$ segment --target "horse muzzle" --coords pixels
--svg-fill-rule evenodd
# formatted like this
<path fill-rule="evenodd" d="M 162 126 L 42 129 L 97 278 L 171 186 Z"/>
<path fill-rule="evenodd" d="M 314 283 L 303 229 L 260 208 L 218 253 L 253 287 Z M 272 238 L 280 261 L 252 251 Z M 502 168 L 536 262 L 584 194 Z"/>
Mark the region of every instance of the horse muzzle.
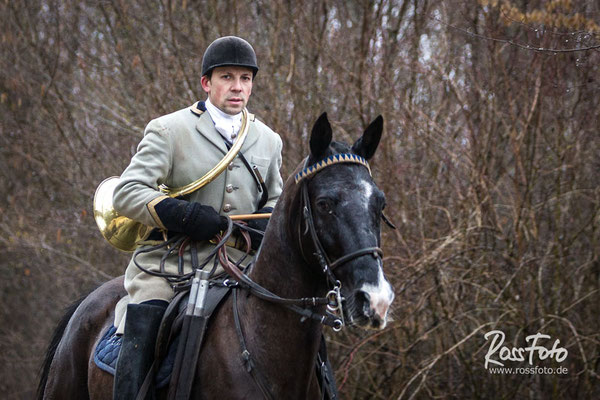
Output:
<path fill-rule="evenodd" d="M 346 309 L 347 314 L 346 319 L 351 325 L 355 325 L 369 329 L 383 329 L 387 324 L 387 315 L 392 302 L 393 302 L 394 296 L 391 286 L 387 280 L 382 280 L 378 285 L 366 284 L 359 289 L 355 290 L 347 300 Z"/>

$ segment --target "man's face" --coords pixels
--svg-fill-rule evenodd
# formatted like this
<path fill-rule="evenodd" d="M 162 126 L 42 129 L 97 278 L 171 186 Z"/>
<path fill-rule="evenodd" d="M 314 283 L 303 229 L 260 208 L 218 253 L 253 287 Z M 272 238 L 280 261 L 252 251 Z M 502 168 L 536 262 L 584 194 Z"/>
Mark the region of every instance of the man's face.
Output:
<path fill-rule="evenodd" d="M 249 68 L 234 66 L 214 67 L 210 80 L 206 75 L 201 77 L 201 83 L 204 90 L 207 93 L 211 103 L 222 111 L 231 115 L 239 114 L 246 105 L 251 94 L 253 82 L 253 71 Z"/>

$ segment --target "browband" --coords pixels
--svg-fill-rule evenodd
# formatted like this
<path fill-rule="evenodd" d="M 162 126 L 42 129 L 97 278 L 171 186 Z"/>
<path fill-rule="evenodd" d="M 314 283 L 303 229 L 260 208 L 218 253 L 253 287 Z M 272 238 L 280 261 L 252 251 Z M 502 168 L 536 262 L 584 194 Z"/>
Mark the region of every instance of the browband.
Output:
<path fill-rule="evenodd" d="M 308 177 L 313 175 L 324 168 L 334 164 L 341 163 L 353 163 L 360 164 L 366 166 L 371 176 L 371 171 L 367 160 L 362 157 L 355 154 L 345 153 L 340 154 L 336 154 L 329 156 L 322 160 L 317 162 L 314 164 L 305 168 L 295 175 L 295 181 L 297 184 L 302 180 Z"/>

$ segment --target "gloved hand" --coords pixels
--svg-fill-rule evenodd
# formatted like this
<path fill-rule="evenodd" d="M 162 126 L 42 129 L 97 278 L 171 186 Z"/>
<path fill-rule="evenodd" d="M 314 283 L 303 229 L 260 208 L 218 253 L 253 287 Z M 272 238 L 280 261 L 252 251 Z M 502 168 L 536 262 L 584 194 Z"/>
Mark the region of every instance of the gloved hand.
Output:
<path fill-rule="evenodd" d="M 263 232 L 265 231 L 269 221 L 269 219 L 256 219 L 254 220 L 249 220 L 247 225 L 251 228 L 259 230 Z M 256 251 L 260 246 L 264 235 L 259 234 L 252 231 L 248 231 L 251 239 L 251 248 Z M 264 207 L 254 212 L 254 214 L 271 213 L 274 209 L 271 207 Z"/>
<path fill-rule="evenodd" d="M 202 241 L 211 239 L 219 232 L 227 229 L 227 218 L 218 214 L 212 207 L 193 202 L 171 198 L 167 198 L 157 203 L 155 208 L 156 213 L 165 227 L 169 230 L 185 234 L 194 240 Z"/>

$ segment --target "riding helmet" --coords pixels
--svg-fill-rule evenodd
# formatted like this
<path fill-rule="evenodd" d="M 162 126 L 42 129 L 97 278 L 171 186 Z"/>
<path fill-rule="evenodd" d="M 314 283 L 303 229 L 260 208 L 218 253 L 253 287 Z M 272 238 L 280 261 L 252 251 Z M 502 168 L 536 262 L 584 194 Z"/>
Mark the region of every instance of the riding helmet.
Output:
<path fill-rule="evenodd" d="M 256 55 L 251 45 L 244 39 L 234 36 L 227 36 L 214 40 L 208 47 L 203 55 L 202 66 L 202 76 L 209 74 L 214 68 L 222 66 L 239 66 L 249 68 L 253 70 L 253 78 L 258 70 Z"/>

